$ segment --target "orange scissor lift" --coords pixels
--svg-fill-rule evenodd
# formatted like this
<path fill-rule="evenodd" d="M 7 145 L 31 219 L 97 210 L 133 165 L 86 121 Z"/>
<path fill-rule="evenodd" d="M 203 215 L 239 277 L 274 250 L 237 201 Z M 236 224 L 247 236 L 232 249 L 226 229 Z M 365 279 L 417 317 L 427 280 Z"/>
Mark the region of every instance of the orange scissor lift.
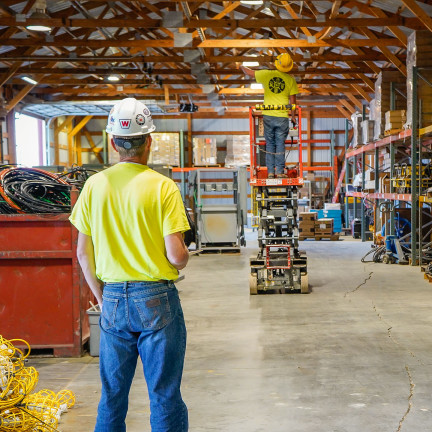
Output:
<path fill-rule="evenodd" d="M 285 168 L 287 177 L 269 179 L 267 175 L 267 168 L 259 164 L 265 150 L 265 140 L 259 133 L 259 119 L 263 116 L 262 111 L 275 108 L 274 106 L 258 105 L 249 109 L 250 119 L 250 149 L 251 153 L 250 172 L 250 182 L 257 211 L 258 225 L 258 239 L 259 251 L 256 257 L 250 259 L 251 272 L 250 277 L 250 294 L 273 293 L 309 293 L 307 266 L 307 258 L 303 252 L 299 251 L 299 232 L 297 220 L 298 204 L 298 188 L 304 184 L 303 174 L 301 119 L 301 107 L 297 107 L 297 127 L 291 128 L 286 144 L 298 147 L 298 164 Z M 276 109 L 292 109 L 291 105 L 276 106 Z"/>

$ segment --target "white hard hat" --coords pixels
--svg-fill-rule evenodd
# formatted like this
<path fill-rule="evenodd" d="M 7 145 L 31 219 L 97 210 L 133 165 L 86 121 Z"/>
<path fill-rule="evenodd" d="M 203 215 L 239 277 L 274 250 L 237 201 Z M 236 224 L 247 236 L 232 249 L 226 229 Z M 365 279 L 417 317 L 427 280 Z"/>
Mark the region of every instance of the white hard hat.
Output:
<path fill-rule="evenodd" d="M 136 136 L 146 134 L 153 132 L 156 128 L 153 122 L 150 111 L 145 104 L 133 98 L 126 98 L 114 105 L 108 117 L 108 123 L 106 128 L 106 132 L 114 136 Z"/>

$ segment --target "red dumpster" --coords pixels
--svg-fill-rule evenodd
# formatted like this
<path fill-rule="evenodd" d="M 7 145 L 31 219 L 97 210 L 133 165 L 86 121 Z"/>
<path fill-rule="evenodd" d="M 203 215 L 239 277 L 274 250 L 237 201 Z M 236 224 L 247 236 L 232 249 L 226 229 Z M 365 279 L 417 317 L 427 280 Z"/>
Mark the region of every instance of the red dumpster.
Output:
<path fill-rule="evenodd" d="M 32 348 L 43 349 L 45 353 L 61 356 L 75 357 L 81 355 L 83 343 L 89 338 L 89 326 L 86 310 L 89 306 L 89 300 L 95 301 L 81 273 L 76 256 L 77 231 L 68 220 L 69 214 L 41 214 L 35 215 L 25 214 L 15 215 L 0 215 L 0 334 L 6 338 L 21 338 L 29 342 Z"/>

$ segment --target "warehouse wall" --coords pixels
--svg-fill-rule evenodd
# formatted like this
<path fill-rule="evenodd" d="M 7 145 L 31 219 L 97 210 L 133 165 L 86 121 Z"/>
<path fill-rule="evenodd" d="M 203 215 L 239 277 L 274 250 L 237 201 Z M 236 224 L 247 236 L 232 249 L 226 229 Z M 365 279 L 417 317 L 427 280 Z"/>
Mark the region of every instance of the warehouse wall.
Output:
<path fill-rule="evenodd" d="M 249 119 L 192 119 L 192 137 L 203 137 L 210 136 L 216 139 L 218 150 L 218 163 L 225 163 L 227 134 L 228 131 L 248 134 L 249 126 Z M 330 164 L 330 133 L 313 133 L 312 139 L 329 141 L 324 143 L 314 143 L 314 149 L 312 153 L 313 163 L 318 164 Z M 188 131 L 188 120 L 175 117 L 159 119 L 155 115 L 154 120 L 158 132 L 178 132 L 183 129 L 186 142 Z M 319 131 L 328 131 L 332 130 L 341 131 L 345 130 L 345 119 L 339 118 L 312 118 L 312 130 Z M 91 135 L 96 147 L 103 148 L 103 137 L 102 132 L 106 125 L 106 118 L 96 118 L 89 121 L 85 126 Z M 67 164 L 68 153 L 67 148 L 67 132 L 63 131 L 58 134 L 59 154 L 59 164 Z M 99 163 L 94 153 L 83 151 L 82 156 L 82 163 L 89 164 L 95 164 Z M 54 138 L 53 134 L 55 122 L 53 121 L 50 128 L 51 156 L 51 165 L 55 161 L 54 146 Z M 335 146 L 340 147 L 336 152 L 337 156 L 344 145 L 344 133 L 336 133 L 335 138 Z M 298 153 L 294 151 L 288 155 L 287 161 L 293 163 L 298 162 Z M 302 119 L 303 139 L 307 139 L 308 119 Z M 82 133 L 81 138 L 81 148 L 86 149 L 91 148 L 87 139 Z M 307 150 L 303 149 L 303 160 L 307 163 Z M 111 150 L 109 159 L 114 161 Z M 214 134 L 221 130 L 221 135 Z M 65 117 L 59 119 L 60 124 Z M 316 175 L 324 175 L 324 172 Z M 211 132 L 207 136 L 206 132 Z"/>

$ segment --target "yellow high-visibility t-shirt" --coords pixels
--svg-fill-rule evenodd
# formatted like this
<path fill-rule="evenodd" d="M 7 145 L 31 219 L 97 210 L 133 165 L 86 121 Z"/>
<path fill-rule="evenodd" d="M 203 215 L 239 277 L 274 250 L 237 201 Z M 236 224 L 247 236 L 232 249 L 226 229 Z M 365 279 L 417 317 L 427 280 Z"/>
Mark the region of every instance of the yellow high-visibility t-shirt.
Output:
<path fill-rule="evenodd" d="M 291 76 L 277 70 L 259 70 L 255 72 L 255 78 L 257 82 L 262 84 L 264 89 L 264 105 L 288 105 L 290 96 L 298 94 L 299 92 L 295 79 Z M 285 110 L 264 110 L 263 115 L 279 117 L 287 117 L 289 111 Z"/>
<path fill-rule="evenodd" d="M 82 233 L 91 237 L 94 245 L 97 277 L 104 282 L 139 281 L 175 280 L 178 276 L 178 270 L 171 265 L 166 256 L 164 237 L 170 234 L 189 230 L 189 226 L 179 189 L 172 180 L 152 170 L 144 165 L 132 163 L 120 163 L 92 176 L 87 180 L 70 217 L 71 223 Z"/>

